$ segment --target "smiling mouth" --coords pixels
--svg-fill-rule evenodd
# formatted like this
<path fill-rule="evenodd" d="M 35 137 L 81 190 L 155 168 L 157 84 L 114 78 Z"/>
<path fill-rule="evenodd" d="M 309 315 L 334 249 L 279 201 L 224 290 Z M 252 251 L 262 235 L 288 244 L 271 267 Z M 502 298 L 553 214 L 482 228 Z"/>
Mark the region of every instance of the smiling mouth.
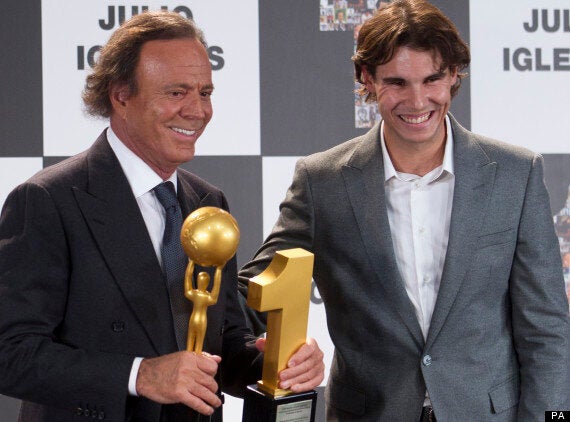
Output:
<path fill-rule="evenodd" d="M 188 136 L 192 136 L 196 134 L 196 130 L 187 130 L 182 128 L 172 127 L 171 128 L 172 130 L 178 133 Z"/>
<path fill-rule="evenodd" d="M 419 116 L 409 117 L 405 115 L 399 115 L 400 119 L 401 119 L 406 123 L 413 124 L 417 124 L 422 123 L 428 120 L 431 116 L 432 112 L 427 112 Z"/>

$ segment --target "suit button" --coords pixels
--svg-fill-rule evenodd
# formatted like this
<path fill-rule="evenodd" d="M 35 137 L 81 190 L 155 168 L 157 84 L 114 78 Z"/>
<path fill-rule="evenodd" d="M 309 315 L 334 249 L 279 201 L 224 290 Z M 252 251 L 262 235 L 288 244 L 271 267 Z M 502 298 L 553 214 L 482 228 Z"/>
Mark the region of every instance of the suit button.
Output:
<path fill-rule="evenodd" d="M 124 321 L 115 321 L 114 323 L 113 321 L 112 327 L 113 331 L 118 333 L 124 331 L 124 327 L 125 325 Z"/>
<path fill-rule="evenodd" d="M 423 364 L 426 366 L 427 366 L 431 365 L 432 361 L 432 359 L 430 355 L 425 355 L 422 359 Z"/>
<path fill-rule="evenodd" d="M 102 411 L 100 411 L 98 415 L 98 419 L 101 420 L 103 420 L 105 417 L 105 413 Z"/>
<path fill-rule="evenodd" d="M 81 406 L 77 407 L 76 411 L 76 415 L 81 415 L 83 414 L 83 410 Z"/>

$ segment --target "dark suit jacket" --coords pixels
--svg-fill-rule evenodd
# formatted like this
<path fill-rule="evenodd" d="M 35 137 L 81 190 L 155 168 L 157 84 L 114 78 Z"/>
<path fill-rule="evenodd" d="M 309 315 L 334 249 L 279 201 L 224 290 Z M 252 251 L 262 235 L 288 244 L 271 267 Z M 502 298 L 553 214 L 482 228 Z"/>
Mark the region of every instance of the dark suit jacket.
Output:
<path fill-rule="evenodd" d="M 346 421 L 418 421 L 427 388 L 438 422 L 477 421 L 543 421 L 545 410 L 570 409 L 570 326 L 558 243 L 554 232 L 548 197 L 543 181 L 541 157 L 526 150 L 490 140 L 467 131 L 451 118 L 454 141 L 454 164 L 455 182 L 449 239 L 441 283 L 428 335 L 425 341 L 397 266 L 386 208 L 383 165 L 378 124 L 366 134 L 326 151 L 299 160 L 292 184 L 281 207 L 280 216 L 273 230 L 254 260 L 239 273 L 243 281 L 263 270 L 276 250 L 300 247 L 315 253 L 314 278 L 325 306 L 329 331 L 335 350 L 326 392 L 328 419 Z"/>
<path fill-rule="evenodd" d="M 120 166 L 103 133 L 89 150 L 42 171 L 14 190 L 6 200 L 0 221 L 0 393 L 23 399 L 21 421 L 85 421 L 85 416 L 114 421 L 153 421 L 177 419 L 170 415 L 179 414 L 184 421 L 192 420 L 184 406 L 162 406 L 142 398 L 127 397 L 128 379 L 134 356 L 153 357 L 177 351 L 166 284 L 135 198 Z M 258 354 L 253 344 L 245 344 L 254 338 L 247 328 L 236 295 L 236 264 L 235 257 L 224 268 L 221 290 L 217 304 L 208 308 L 208 326 L 204 350 L 223 356 L 218 381 L 230 394 L 241 395 L 245 386 L 260 377 Z M 178 193 L 184 216 L 200 206 L 215 206 L 227 209 L 226 199 L 221 191 L 189 172 L 178 170 Z"/>

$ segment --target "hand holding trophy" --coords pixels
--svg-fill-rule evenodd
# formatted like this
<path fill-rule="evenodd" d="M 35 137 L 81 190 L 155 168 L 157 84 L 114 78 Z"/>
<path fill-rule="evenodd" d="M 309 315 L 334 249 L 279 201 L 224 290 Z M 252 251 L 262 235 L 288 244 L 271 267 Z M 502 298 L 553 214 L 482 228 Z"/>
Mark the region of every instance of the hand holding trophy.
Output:
<path fill-rule="evenodd" d="M 200 354 L 202 350 L 207 326 L 207 308 L 217 302 L 221 284 L 222 270 L 227 261 L 233 257 L 239 244 L 240 233 L 236 220 L 226 211 L 216 207 L 202 207 L 191 213 L 184 221 L 180 236 L 183 248 L 189 260 L 185 275 L 184 290 L 186 298 L 193 302 L 193 308 L 188 329 L 187 350 Z M 213 286 L 211 291 L 206 290 L 211 281 L 208 272 L 201 271 L 197 276 L 196 288 L 194 287 L 193 278 L 194 269 L 196 264 L 203 267 L 215 267 Z"/>
<path fill-rule="evenodd" d="M 285 369 L 291 356 L 306 340 L 313 265 L 314 257 L 312 253 L 300 248 L 276 251 L 270 265 L 259 275 L 250 279 L 247 301 L 248 306 L 260 312 L 267 312 L 267 339 L 263 364 L 262 378 L 256 385 L 248 386 L 244 400 L 242 422 L 311 422 L 315 421 L 317 394 L 314 390 L 295 394 L 291 391 L 279 388 L 279 372 Z"/>

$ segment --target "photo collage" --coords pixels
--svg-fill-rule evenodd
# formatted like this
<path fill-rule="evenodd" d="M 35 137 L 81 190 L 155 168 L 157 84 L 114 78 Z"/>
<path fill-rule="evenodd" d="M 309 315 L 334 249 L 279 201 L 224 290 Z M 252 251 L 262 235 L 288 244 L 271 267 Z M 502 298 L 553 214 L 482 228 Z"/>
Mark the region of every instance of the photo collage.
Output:
<path fill-rule="evenodd" d="M 354 51 L 356 48 L 356 42 L 360 28 L 365 21 L 370 18 L 376 9 L 384 4 L 390 2 L 377 0 L 321 0 L 320 5 L 320 20 L 319 27 L 321 31 L 353 31 L 354 35 Z M 355 81 L 355 92 L 354 96 L 355 104 L 355 128 L 371 128 L 380 116 L 375 103 L 367 103 L 357 92 L 359 87 L 359 83 Z"/>

